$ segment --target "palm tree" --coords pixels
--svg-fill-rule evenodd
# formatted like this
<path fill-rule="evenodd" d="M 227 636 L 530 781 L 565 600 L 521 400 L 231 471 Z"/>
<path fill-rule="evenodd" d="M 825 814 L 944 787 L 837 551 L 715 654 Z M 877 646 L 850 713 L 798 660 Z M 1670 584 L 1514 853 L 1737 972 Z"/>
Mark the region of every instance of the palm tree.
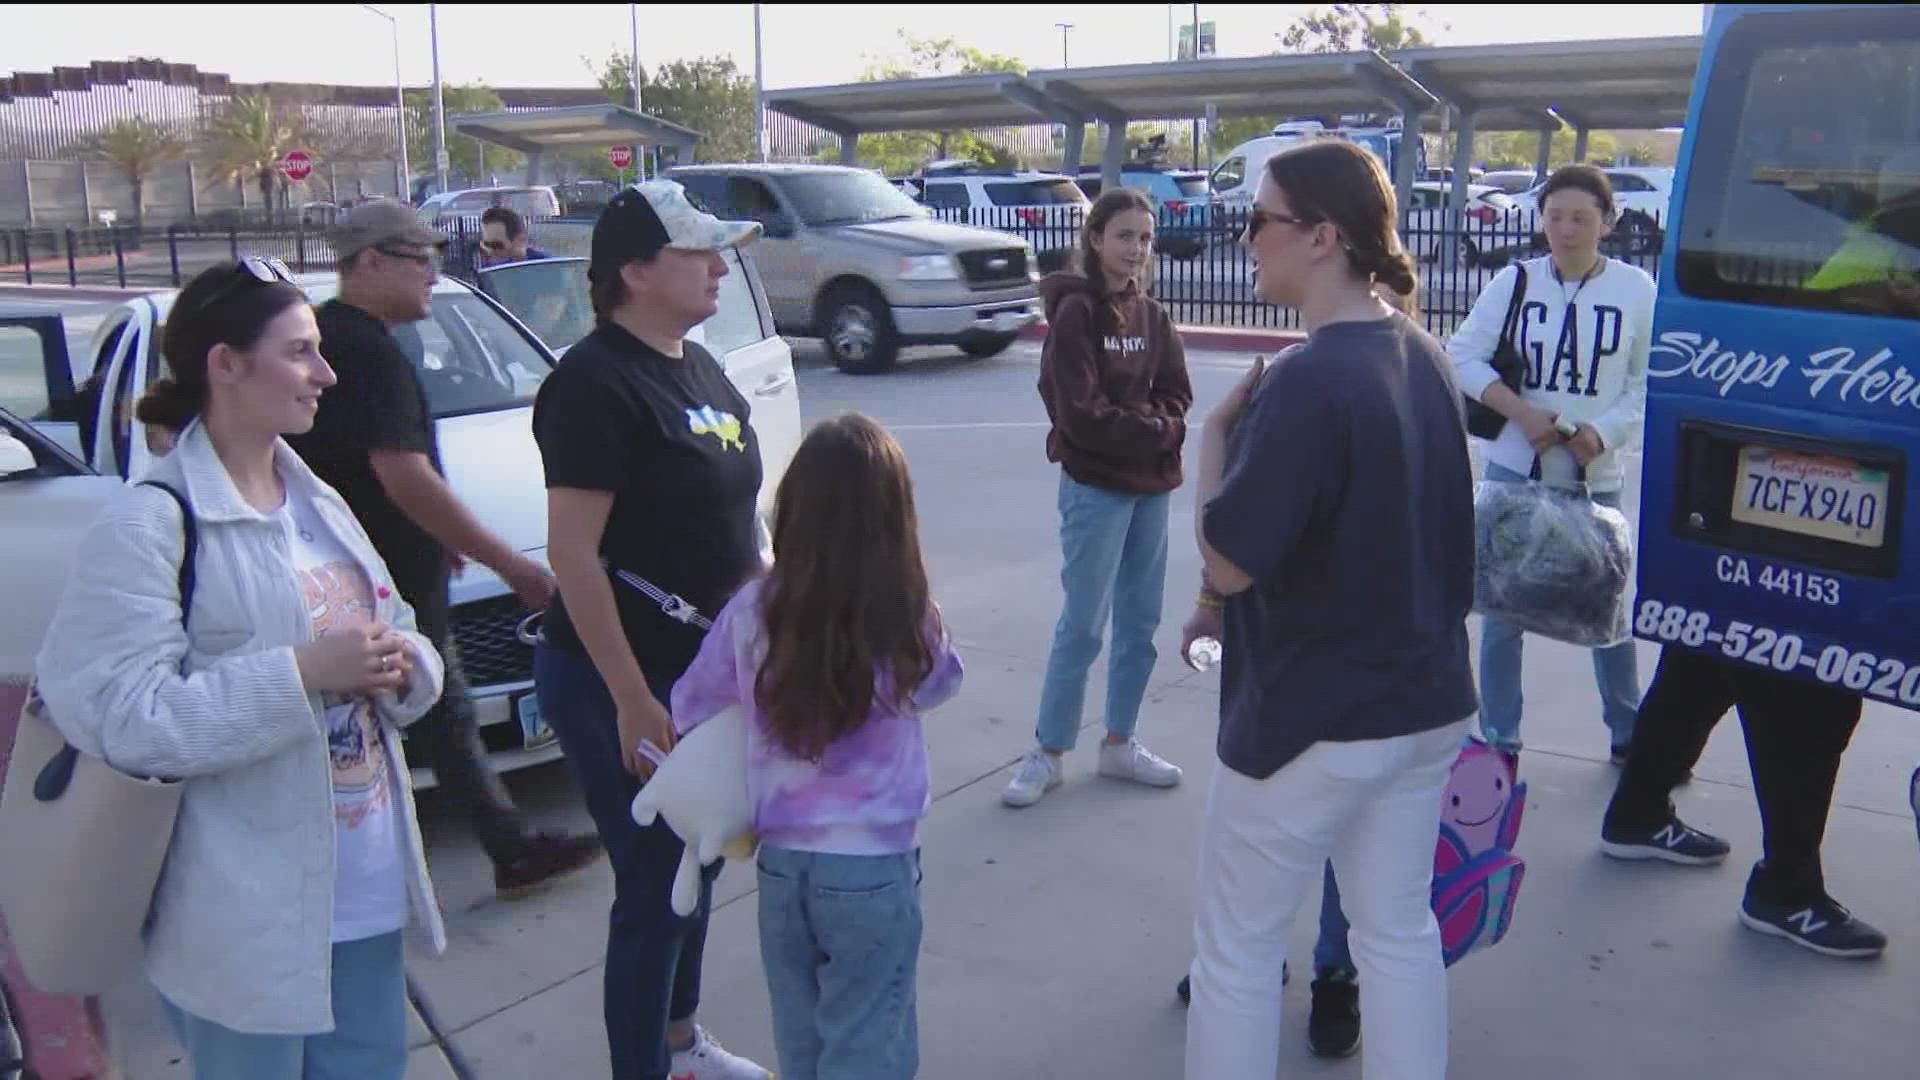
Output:
<path fill-rule="evenodd" d="M 144 182 L 158 167 L 184 158 L 188 148 L 186 140 L 162 125 L 140 118 L 126 118 L 81 140 L 76 149 L 83 158 L 112 164 L 124 174 L 130 184 L 136 228 L 142 223 L 144 215 Z"/>
<path fill-rule="evenodd" d="M 212 183 L 241 183 L 251 180 L 257 183 L 270 218 L 274 210 L 276 186 L 281 182 L 279 166 L 288 152 L 301 146 L 303 124 L 276 106 L 267 94 L 236 95 L 229 104 L 209 118 L 203 127 L 202 136 Z"/>

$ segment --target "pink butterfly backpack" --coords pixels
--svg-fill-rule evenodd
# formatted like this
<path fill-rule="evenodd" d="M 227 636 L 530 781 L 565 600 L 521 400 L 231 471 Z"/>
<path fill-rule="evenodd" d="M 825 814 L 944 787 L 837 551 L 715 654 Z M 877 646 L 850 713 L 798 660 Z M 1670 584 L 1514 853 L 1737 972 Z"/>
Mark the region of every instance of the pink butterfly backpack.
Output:
<path fill-rule="evenodd" d="M 1443 798 L 1432 885 L 1432 906 L 1441 931 L 1444 960 L 1450 966 L 1468 954 L 1500 942 L 1509 930 L 1526 864 L 1512 853 L 1524 809 L 1526 784 L 1516 782 L 1513 760 L 1480 741 L 1469 737 L 1455 761 Z"/>

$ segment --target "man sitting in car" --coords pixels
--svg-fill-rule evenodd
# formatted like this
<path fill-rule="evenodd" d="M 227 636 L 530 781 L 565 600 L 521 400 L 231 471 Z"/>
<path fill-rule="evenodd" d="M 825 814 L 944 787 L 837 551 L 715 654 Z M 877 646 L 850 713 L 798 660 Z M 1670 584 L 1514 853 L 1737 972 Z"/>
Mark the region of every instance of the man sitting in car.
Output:
<path fill-rule="evenodd" d="M 487 209 L 481 216 L 482 233 L 480 258 L 483 267 L 515 262 L 552 258 L 548 252 L 532 246 L 526 225 L 519 213 L 509 207 L 498 206 Z"/>

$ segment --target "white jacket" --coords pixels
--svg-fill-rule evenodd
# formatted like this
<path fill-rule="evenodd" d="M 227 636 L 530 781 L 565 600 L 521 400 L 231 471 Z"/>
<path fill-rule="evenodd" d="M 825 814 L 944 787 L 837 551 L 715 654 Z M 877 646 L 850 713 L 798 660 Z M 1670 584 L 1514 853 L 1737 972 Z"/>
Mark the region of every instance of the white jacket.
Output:
<path fill-rule="evenodd" d="M 176 583 L 185 540 L 176 503 L 163 491 L 131 485 L 113 498 L 86 536 L 36 664 L 37 687 L 56 726 L 74 746 L 130 773 L 182 778 L 182 802 L 147 932 L 146 970 L 156 988 L 175 1006 L 240 1032 L 283 1035 L 331 1031 L 331 943 L 335 850 L 332 774 L 320 697 L 305 690 L 293 649 L 314 639 L 310 616 L 282 527 L 244 502 L 201 425 L 195 423 L 145 477 L 175 486 L 192 504 L 199 530 L 198 579 L 188 625 L 183 631 Z M 444 672 L 437 651 L 419 633 L 382 560 L 342 499 L 280 441 L 275 462 L 291 493 L 303 494 L 366 570 L 376 592 L 376 618 L 408 635 L 416 666 L 404 701 L 389 695 L 377 701 L 385 742 L 401 784 L 412 913 L 441 950 L 446 942 L 425 861 L 397 727 L 422 716 L 439 697 Z"/>
<path fill-rule="evenodd" d="M 1607 451 L 1587 466 L 1587 483 L 1593 491 L 1618 491 L 1625 480 L 1619 452 L 1638 443 L 1642 434 L 1656 286 L 1647 272 L 1612 258 L 1585 286 L 1556 281 L 1549 256 L 1525 261 L 1528 285 L 1515 341 L 1529 365 L 1521 391 L 1525 401 L 1597 431 Z M 1508 267 L 1484 287 L 1467 318 L 1447 342 L 1462 391 L 1476 399 L 1499 378 L 1491 362 L 1502 333 L 1518 274 Z M 1487 459 L 1523 475 L 1529 472 L 1535 455 L 1520 425 L 1509 423 L 1488 448 Z"/>

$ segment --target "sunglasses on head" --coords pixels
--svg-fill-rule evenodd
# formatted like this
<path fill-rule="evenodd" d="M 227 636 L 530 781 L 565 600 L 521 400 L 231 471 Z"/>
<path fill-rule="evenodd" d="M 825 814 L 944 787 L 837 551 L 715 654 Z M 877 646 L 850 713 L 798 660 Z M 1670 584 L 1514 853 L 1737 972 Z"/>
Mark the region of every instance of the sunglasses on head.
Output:
<path fill-rule="evenodd" d="M 201 305 L 200 310 L 205 311 L 234 294 L 241 287 L 254 284 L 295 284 L 291 271 L 280 259 L 269 257 L 246 257 L 237 261 L 229 281 L 209 296 Z"/>

